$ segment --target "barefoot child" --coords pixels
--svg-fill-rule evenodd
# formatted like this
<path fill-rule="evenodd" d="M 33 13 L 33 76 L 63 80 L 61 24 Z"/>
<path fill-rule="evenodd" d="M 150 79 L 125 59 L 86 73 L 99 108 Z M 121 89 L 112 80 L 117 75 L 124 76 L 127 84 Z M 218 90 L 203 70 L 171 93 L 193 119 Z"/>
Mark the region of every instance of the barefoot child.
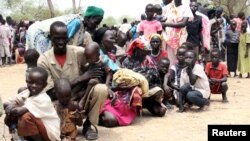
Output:
<path fill-rule="evenodd" d="M 173 92 L 172 92 L 174 96 L 175 100 L 175 104 L 178 106 L 179 93 L 180 83 L 180 77 L 182 69 L 186 67 L 185 60 L 185 52 L 188 50 L 184 47 L 179 47 L 177 50 L 177 55 L 176 53 L 177 59 L 178 62 L 175 65 L 171 66 L 170 71 L 170 77 L 169 75 L 170 82 L 169 86 L 173 89 Z"/>
<path fill-rule="evenodd" d="M 167 107 L 167 108 L 171 109 L 172 107 L 172 106 L 169 102 L 169 101 L 172 97 L 173 93 L 172 95 L 172 90 L 168 85 L 169 73 L 168 73 L 170 62 L 168 58 L 163 58 L 161 59 L 160 59 L 157 66 L 158 70 L 161 80 L 162 85 L 161 87 L 163 88 L 164 92 L 163 105 L 164 103 Z"/>
<path fill-rule="evenodd" d="M 192 104 L 196 105 L 202 109 L 203 109 L 205 105 L 209 106 L 209 101 L 208 99 L 210 95 L 210 89 L 208 79 L 201 65 L 195 63 L 197 59 L 195 53 L 192 51 L 187 51 L 185 54 L 185 63 L 187 67 L 182 70 L 180 80 L 179 107 L 178 113 L 179 112 L 183 112 L 185 111 L 183 103 L 183 99 L 185 99 Z"/>
<path fill-rule="evenodd" d="M 228 89 L 228 86 L 226 82 L 227 80 L 228 73 L 226 64 L 220 62 L 220 53 L 219 49 L 213 49 L 211 52 L 211 57 L 210 57 L 212 62 L 210 62 L 206 64 L 205 71 L 209 79 L 210 89 L 211 89 L 211 93 L 215 94 L 222 93 L 222 102 L 228 102 L 227 98 L 226 93 Z"/>
<path fill-rule="evenodd" d="M 30 70 L 28 75 L 26 79 L 28 90 L 21 93 L 4 104 L 4 108 L 6 113 L 10 117 L 17 117 L 18 121 L 17 125 L 18 135 L 31 138 L 32 140 L 39 141 L 60 141 L 60 120 L 57 114 L 49 96 L 43 91 L 47 84 L 48 73 L 43 68 L 35 67 Z M 6 123 L 8 126 L 13 124 Z"/>
<path fill-rule="evenodd" d="M 77 129 L 76 125 L 82 125 L 82 120 L 84 119 L 80 117 L 76 117 L 76 115 L 78 111 L 78 106 L 77 102 L 73 102 L 71 99 L 71 89 L 70 82 L 66 79 L 59 79 L 55 81 L 55 91 L 58 101 L 57 101 L 54 103 L 57 113 L 60 118 L 61 134 L 61 139 L 67 139 L 67 141 L 75 141 L 76 139 L 77 133 Z M 76 121 L 80 121 L 80 123 L 78 122 Z"/>

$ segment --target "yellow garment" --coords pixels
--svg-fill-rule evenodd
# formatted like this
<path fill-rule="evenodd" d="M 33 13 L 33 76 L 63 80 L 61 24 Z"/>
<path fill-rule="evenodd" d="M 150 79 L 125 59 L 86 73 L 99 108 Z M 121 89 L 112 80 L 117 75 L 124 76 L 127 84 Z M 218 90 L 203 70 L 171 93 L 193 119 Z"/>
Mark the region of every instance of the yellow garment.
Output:
<path fill-rule="evenodd" d="M 114 87 L 131 87 L 138 86 L 142 89 L 143 97 L 148 97 L 149 89 L 149 85 L 147 80 L 144 76 L 139 73 L 137 73 L 129 69 L 124 68 L 119 70 L 113 75 L 113 81 L 112 83 Z"/>

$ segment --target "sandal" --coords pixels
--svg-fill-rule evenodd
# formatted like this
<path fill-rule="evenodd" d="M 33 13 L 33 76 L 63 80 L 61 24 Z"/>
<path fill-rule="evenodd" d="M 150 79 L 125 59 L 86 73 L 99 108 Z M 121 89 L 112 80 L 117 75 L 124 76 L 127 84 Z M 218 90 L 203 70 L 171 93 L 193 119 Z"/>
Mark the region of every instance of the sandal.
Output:
<path fill-rule="evenodd" d="M 92 124 L 95 130 L 94 130 L 90 127 L 83 127 L 83 128 L 82 132 L 86 139 L 87 140 L 94 140 L 98 139 L 98 131 L 96 126 Z"/>

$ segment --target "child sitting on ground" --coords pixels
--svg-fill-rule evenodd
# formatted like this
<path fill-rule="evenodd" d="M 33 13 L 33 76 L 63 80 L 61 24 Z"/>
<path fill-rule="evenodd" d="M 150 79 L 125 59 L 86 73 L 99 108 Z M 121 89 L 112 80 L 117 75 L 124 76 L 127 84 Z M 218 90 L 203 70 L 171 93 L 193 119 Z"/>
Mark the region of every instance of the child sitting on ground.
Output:
<path fill-rule="evenodd" d="M 54 104 L 58 115 L 61 121 L 60 123 L 61 129 L 61 139 L 64 140 L 71 141 L 75 141 L 76 139 L 77 133 L 77 129 L 76 125 L 82 125 L 82 122 L 83 118 L 78 112 L 78 103 L 71 100 L 71 89 L 70 82 L 66 79 L 57 79 L 54 84 L 55 91 L 58 101 L 55 101 Z"/>
<path fill-rule="evenodd" d="M 176 53 L 177 61 L 178 61 L 175 65 L 171 66 L 169 73 L 170 73 L 169 80 L 169 86 L 173 89 L 172 92 L 174 97 L 175 103 L 178 107 L 179 106 L 178 103 L 179 95 L 180 81 L 181 73 L 182 69 L 186 67 L 185 60 L 185 52 L 188 50 L 184 47 L 179 47 L 177 50 L 177 55 Z"/>
<path fill-rule="evenodd" d="M 224 103 L 228 102 L 228 100 L 226 95 L 227 89 L 228 91 L 228 86 L 226 82 L 227 80 L 228 72 L 226 64 L 220 62 L 220 53 L 219 49 L 213 49 L 211 52 L 211 62 L 207 63 L 206 66 L 205 71 L 209 79 L 210 89 L 211 89 L 211 93 L 215 94 L 219 94 L 222 93 L 222 102 Z"/>
<path fill-rule="evenodd" d="M 208 99 L 210 95 L 210 91 L 208 79 L 202 66 L 196 63 L 197 59 L 194 51 L 187 51 L 185 54 L 185 63 L 187 67 L 184 68 L 181 73 L 180 81 L 179 96 L 179 101 L 178 99 L 179 104 L 179 108 L 178 112 L 185 112 L 184 103 L 186 101 L 199 107 L 200 110 L 204 109 L 207 105 L 208 107 L 210 103 Z"/>
<path fill-rule="evenodd" d="M 28 73 L 29 73 L 26 78 L 26 82 L 27 84 L 28 90 L 24 91 L 15 97 L 4 103 L 4 107 L 7 117 L 18 117 L 17 128 L 19 136 L 28 137 L 36 141 L 49 141 L 51 140 L 56 141 L 60 141 L 60 120 L 57 114 L 49 96 L 43 91 L 47 84 L 48 72 L 40 67 L 36 67 L 31 69 Z M 9 123 L 5 122 L 6 125 L 10 127 L 14 123 Z M 5 121 L 9 121 L 7 118 Z"/>
<path fill-rule="evenodd" d="M 172 109 L 172 105 L 170 104 L 170 100 L 171 100 L 173 95 L 172 93 L 172 89 L 168 86 L 169 76 L 169 68 L 170 62 L 168 58 L 163 58 L 161 59 L 160 59 L 157 66 L 161 81 L 162 86 L 160 87 L 162 87 L 164 91 L 163 104 L 165 104 L 166 105 L 168 109 Z"/>

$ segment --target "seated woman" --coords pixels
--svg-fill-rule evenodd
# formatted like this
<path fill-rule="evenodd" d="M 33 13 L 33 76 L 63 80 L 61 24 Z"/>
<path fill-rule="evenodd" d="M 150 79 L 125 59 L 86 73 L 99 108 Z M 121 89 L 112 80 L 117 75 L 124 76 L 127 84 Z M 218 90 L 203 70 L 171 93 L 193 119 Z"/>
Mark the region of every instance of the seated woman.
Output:
<path fill-rule="evenodd" d="M 162 42 L 163 39 L 162 39 L 161 35 L 157 34 L 152 34 L 150 37 L 150 45 L 152 50 L 150 56 L 155 64 L 156 65 L 158 64 L 159 60 L 161 60 L 163 58 L 168 58 L 168 54 L 166 50 L 163 49 Z"/>
<path fill-rule="evenodd" d="M 160 116 L 164 116 L 166 111 L 166 107 L 162 104 L 163 95 L 164 93 L 162 89 L 160 88 L 161 84 L 159 73 L 156 66 L 148 55 L 150 51 L 140 39 L 136 39 L 128 46 L 127 53 L 128 57 L 124 60 L 123 65 L 123 67 L 134 70 L 135 72 L 139 72 L 140 73 L 146 77 L 149 83 L 150 90 L 148 95 L 144 95 L 143 98 L 143 107 L 148 109 L 153 115 Z"/>
<path fill-rule="evenodd" d="M 148 82 L 146 78 L 142 75 L 131 70 L 127 69 L 120 69 L 114 74 L 112 84 L 112 89 L 114 92 L 116 96 L 116 100 L 114 101 L 107 99 L 100 113 L 99 124 L 107 127 L 122 126 L 130 125 L 134 120 L 136 117 L 138 112 L 141 112 L 142 108 L 142 95 L 147 95 L 148 93 Z"/>
<path fill-rule="evenodd" d="M 105 63 L 110 67 L 111 71 L 116 72 L 119 68 L 115 53 L 116 53 L 116 49 L 115 45 L 114 45 L 116 41 L 115 40 L 115 36 L 112 30 L 110 30 L 104 27 L 103 27 L 101 28 L 100 28 L 95 32 L 93 37 L 93 41 L 98 43 L 100 47 L 100 55 L 104 63 Z"/>

